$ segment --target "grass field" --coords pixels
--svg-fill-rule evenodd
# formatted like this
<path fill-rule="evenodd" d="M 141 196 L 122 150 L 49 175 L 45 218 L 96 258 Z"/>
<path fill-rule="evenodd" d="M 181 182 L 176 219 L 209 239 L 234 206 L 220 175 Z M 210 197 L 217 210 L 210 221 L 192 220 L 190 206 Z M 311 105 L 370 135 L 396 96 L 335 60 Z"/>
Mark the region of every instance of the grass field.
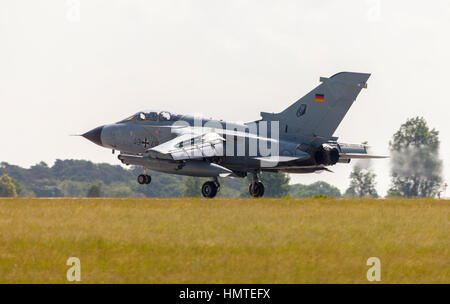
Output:
<path fill-rule="evenodd" d="M 385 283 L 450 283 L 450 201 L 428 199 L 419 200 L 295 199 L 21 199 L 0 199 L 0 283 L 66 283 L 66 260 L 73 255 L 81 260 L 81 283 L 368 283 L 366 260 L 373 256 L 381 259 L 381 280 Z"/>

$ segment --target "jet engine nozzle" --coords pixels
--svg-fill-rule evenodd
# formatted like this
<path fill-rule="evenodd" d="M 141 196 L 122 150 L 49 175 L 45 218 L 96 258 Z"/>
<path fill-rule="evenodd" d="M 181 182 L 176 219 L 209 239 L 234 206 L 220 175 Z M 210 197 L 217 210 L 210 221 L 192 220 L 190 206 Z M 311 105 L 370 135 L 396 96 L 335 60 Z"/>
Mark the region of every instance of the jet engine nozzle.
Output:
<path fill-rule="evenodd" d="M 327 144 L 322 144 L 317 150 L 314 155 L 314 157 L 316 164 L 326 165 L 327 166 L 336 164 L 339 160 L 339 153 L 338 149 Z"/>

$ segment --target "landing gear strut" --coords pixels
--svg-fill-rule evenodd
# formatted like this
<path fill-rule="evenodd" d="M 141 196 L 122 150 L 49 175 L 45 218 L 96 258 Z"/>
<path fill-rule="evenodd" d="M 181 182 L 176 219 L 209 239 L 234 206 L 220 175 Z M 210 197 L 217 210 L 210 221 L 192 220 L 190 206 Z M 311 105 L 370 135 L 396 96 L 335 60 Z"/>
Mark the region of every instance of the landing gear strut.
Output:
<path fill-rule="evenodd" d="M 214 178 L 214 181 L 208 181 L 204 183 L 201 190 L 202 194 L 205 198 L 211 198 L 215 197 L 220 187 L 220 185 L 217 178 Z"/>
<path fill-rule="evenodd" d="M 264 195 L 264 191 L 265 189 L 263 183 L 259 181 L 258 177 L 256 173 L 253 173 L 252 178 L 252 182 L 249 186 L 249 192 L 251 196 L 257 198 L 257 197 L 261 197 Z"/>
<path fill-rule="evenodd" d="M 151 180 L 151 176 L 144 174 L 140 174 L 142 175 L 139 175 L 137 179 L 138 183 L 142 185 L 143 184 L 150 184 Z"/>

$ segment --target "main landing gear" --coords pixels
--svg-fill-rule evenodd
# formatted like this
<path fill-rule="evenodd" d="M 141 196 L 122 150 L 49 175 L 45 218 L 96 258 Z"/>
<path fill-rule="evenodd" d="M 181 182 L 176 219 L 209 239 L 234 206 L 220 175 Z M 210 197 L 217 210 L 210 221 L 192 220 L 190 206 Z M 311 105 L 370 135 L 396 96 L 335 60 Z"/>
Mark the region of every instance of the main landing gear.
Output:
<path fill-rule="evenodd" d="M 258 177 L 256 173 L 253 173 L 252 178 L 252 182 L 249 186 L 249 192 L 251 196 L 257 198 L 257 197 L 261 197 L 264 195 L 264 191 L 265 189 L 263 183 L 259 181 Z"/>
<path fill-rule="evenodd" d="M 215 179 L 212 181 L 208 181 L 204 183 L 201 190 L 203 197 L 208 198 L 214 198 L 216 195 L 220 187 L 220 185 L 217 178 L 213 178 Z"/>
<path fill-rule="evenodd" d="M 220 188 L 220 185 L 217 178 L 213 178 L 215 179 L 212 181 L 208 181 L 204 183 L 201 190 L 203 197 L 208 198 L 214 198 Z M 261 197 L 264 195 L 265 188 L 262 182 L 260 182 L 256 173 L 253 173 L 252 178 L 252 182 L 249 186 L 249 192 L 251 196 L 256 198 Z"/>
<path fill-rule="evenodd" d="M 142 185 L 145 184 L 150 184 L 151 180 L 151 176 L 150 175 L 142 174 L 140 175 L 139 175 L 137 179 L 138 183 Z"/>

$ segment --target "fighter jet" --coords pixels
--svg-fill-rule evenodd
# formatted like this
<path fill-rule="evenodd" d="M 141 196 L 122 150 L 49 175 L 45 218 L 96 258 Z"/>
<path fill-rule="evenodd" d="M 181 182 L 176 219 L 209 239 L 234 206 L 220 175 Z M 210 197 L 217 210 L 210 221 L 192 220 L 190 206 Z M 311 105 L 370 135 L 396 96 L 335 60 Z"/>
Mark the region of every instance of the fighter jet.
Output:
<path fill-rule="evenodd" d="M 248 191 L 252 197 L 262 197 L 264 193 L 264 185 L 259 181 L 258 173 L 265 172 L 308 173 L 326 171 L 332 171 L 328 168 L 338 163 L 349 163 L 352 159 L 383 158 L 384 156 L 370 155 L 365 145 L 342 143 L 333 134 L 362 89 L 366 87 L 370 74 L 363 73 L 341 72 L 328 78 L 322 77 L 318 86 L 301 98 L 279 113 L 260 112 L 261 120 L 245 123 L 235 123 L 177 114 L 166 111 L 141 111 L 119 122 L 98 127 L 81 136 L 105 148 L 120 151 L 118 158 L 123 164 L 143 167 L 143 173 L 136 178 L 139 184 L 150 184 L 152 178 L 146 174 L 146 169 L 180 175 L 212 178 L 202 185 L 201 194 L 207 198 L 214 198 L 220 188 L 218 177 L 246 177 L 249 173 L 253 177 Z"/>

